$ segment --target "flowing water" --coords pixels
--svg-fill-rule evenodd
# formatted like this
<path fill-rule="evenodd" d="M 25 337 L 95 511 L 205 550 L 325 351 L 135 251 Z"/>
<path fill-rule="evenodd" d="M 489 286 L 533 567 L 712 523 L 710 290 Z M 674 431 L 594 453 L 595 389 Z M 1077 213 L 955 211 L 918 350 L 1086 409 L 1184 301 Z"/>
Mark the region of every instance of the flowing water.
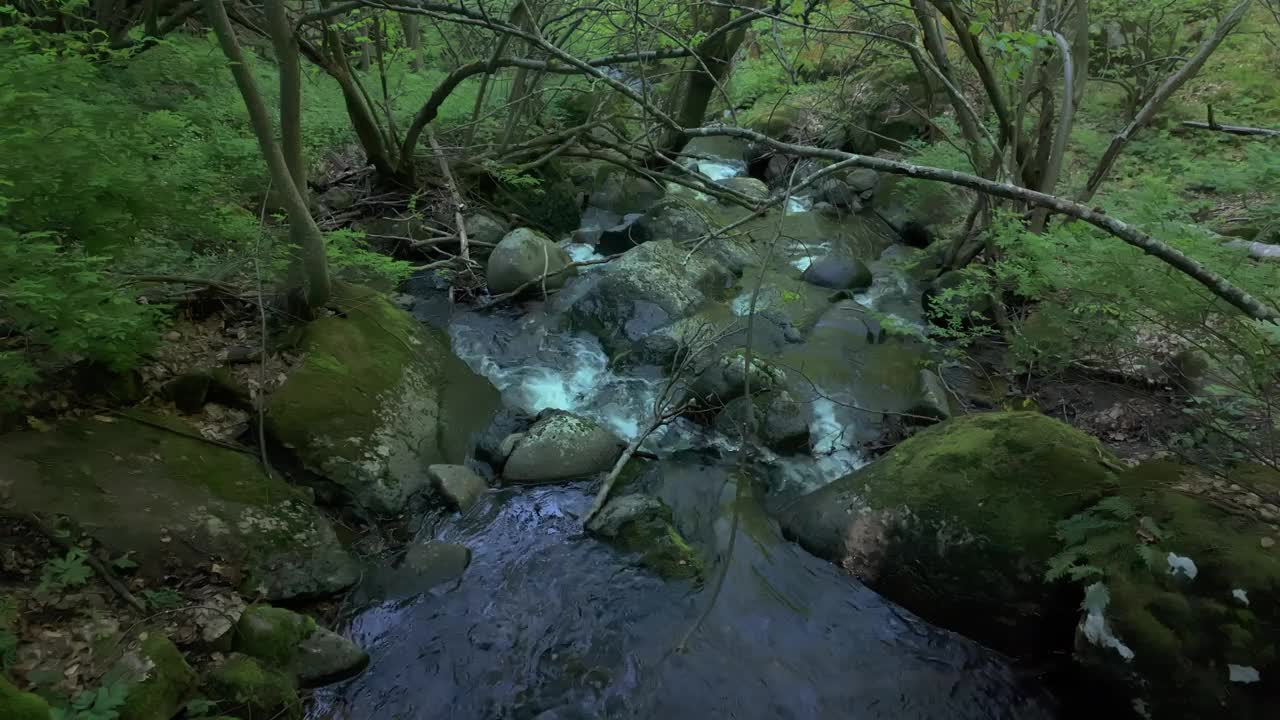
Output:
<path fill-rule="evenodd" d="M 709 558 L 705 582 L 663 581 L 614 548 L 582 533 L 580 521 L 594 494 L 588 484 L 506 488 L 492 492 L 470 511 L 426 526 L 418 539 L 464 544 L 473 555 L 461 579 L 438 586 L 388 567 L 372 568 L 347 615 L 349 633 L 373 656 L 369 671 L 345 684 L 321 691 L 311 717 L 359 720 L 535 718 L 1053 718 L 1053 706 L 1041 689 L 995 654 L 966 639 L 927 624 L 782 538 L 763 510 L 763 484 L 735 481 L 736 442 L 681 419 L 650 438 L 644 448 L 660 458 L 646 470 L 651 489 L 672 507 L 680 530 Z M 456 353 L 498 387 L 507 406 L 531 413 L 553 407 L 591 416 L 630 440 L 641 431 L 663 377 L 658 367 L 615 370 L 595 337 L 569 331 L 538 302 L 514 312 L 481 313 L 445 306 L 438 293 L 423 292 L 419 315 L 447 327 Z M 866 420 L 837 402 L 819 398 L 811 413 L 812 457 L 761 457 L 773 491 L 800 492 L 830 481 L 865 463 L 850 430 Z M 877 284 L 856 299 L 896 314 L 895 296 L 910 293 L 899 278 L 877 270 Z M 800 269 L 810 249 L 801 248 L 785 261 Z M 902 302 L 903 324 L 920 322 Z M 572 251 L 586 257 L 590 246 Z"/>

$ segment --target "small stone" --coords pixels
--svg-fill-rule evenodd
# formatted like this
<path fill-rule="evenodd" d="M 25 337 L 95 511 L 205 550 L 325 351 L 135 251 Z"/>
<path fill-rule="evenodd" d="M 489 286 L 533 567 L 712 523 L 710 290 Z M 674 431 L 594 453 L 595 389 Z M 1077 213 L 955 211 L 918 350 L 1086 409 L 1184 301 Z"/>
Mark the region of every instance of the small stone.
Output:
<path fill-rule="evenodd" d="M 461 465 L 431 465 L 427 470 L 435 489 L 443 495 L 452 506 L 464 512 L 472 507 L 488 489 L 487 483 L 471 469 Z"/>
<path fill-rule="evenodd" d="M 471 555 L 469 549 L 460 545 L 432 541 L 413 545 L 409 547 L 400 566 L 401 571 L 414 574 L 415 580 L 415 587 L 422 590 L 461 578 L 469 564 Z"/>
<path fill-rule="evenodd" d="M 1264 549 L 1269 549 L 1275 546 L 1275 540 L 1270 537 L 1264 537 L 1260 539 L 1260 546 Z"/>

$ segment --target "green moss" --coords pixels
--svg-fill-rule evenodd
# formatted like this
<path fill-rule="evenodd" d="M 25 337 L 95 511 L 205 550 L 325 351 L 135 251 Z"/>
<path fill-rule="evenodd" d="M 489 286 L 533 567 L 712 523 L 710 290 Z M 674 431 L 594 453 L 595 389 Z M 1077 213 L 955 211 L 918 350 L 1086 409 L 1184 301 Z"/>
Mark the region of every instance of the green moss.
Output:
<path fill-rule="evenodd" d="M 625 551 L 638 553 L 642 564 L 664 578 L 673 579 L 700 579 L 703 571 L 702 562 L 696 550 L 690 546 L 674 524 L 670 507 L 664 504 L 621 525 L 615 539 L 618 546 Z"/>
<path fill-rule="evenodd" d="M 275 720 L 299 720 L 302 716 L 302 705 L 292 680 L 284 674 L 263 668 L 259 662 L 245 655 L 236 654 L 211 672 L 206 680 L 206 695 L 219 704 L 219 708 L 245 720 L 256 720 L 260 718 L 271 718 Z"/>
<path fill-rule="evenodd" d="M 297 653 L 299 644 L 315 632 L 317 624 L 311 617 L 267 605 L 253 605 L 243 613 L 236 627 L 235 650 L 258 659 L 275 668 L 285 668 Z"/>
<path fill-rule="evenodd" d="M 120 711 L 120 720 L 167 720 L 175 715 L 194 692 L 197 684 L 197 678 L 180 651 L 169 639 L 161 635 L 152 635 L 143 642 L 142 653 L 150 665 L 143 680 L 130 688 L 124 705 Z"/>
<path fill-rule="evenodd" d="M 1269 525 L 1246 513 L 1230 512 L 1202 498 L 1173 488 L 1184 484 L 1188 470 L 1172 462 L 1148 462 L 1124 472 L 1119 479 L 1121 497 L 1136 510 L 1134 524 L 1106 531 L 1120 536 L 1112 554 L 1090 560 L 1103 568 L 1112 599 L 1105 613 L 1114 633 L 1134 651 L 1133 661 L 1122 664 L 1106 653 L 1087 653 L 1084 661 L 1119 685 L 1136 684 L 1155 717 L 1228 717 L 1249 719 L 1267 717 L 1277 686 L 1277 632 L 1280 622 L 1280 555 L 1260 541 L 1274 532 Z M 1263 682 L 1250 684 L 1230 683 L 1226 669 L 1228 663 L 1257 669 Z M 1171 553 L 1194 562 L 1197 571 L 1194 579 L 1171 573 L 1165 558 Z M 1152 560 L 1150 564 L 1139 560 L 1138 547 Z M 1156 536 L 1143 528 L 1159 528 Z"/>
<path fill-rule="evenodd" d="M 4 675 L 0 673 L 0 718 L 7 720 L 48 720 L 51 712 L 50 705 L 37 695 L 21 691 L 10 683 Z"/>

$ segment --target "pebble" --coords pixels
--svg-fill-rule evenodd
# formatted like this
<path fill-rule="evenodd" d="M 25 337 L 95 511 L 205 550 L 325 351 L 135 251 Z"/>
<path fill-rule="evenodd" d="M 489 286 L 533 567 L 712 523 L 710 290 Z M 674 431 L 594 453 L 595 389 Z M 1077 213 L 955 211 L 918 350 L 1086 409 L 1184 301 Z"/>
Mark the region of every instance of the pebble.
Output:
<path fill-rule="evenodd" d="M 1271 549 L 1275 544 L 1275 540 L 1270 537 L 1262 537 L 1260 541 L 1261 547 L 1265 549 Z"/>

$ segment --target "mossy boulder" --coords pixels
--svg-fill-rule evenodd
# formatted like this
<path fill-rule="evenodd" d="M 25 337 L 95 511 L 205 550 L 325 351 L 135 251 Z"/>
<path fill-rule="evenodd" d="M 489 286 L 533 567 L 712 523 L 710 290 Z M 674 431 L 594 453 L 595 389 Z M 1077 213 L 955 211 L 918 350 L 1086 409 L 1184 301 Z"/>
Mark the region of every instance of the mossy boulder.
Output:
<path fill-rule="evenodd" d="M 1114 461 L 1096 440 L 1050 418 L 1034 413 L 991 413 L 952 419 L 915 435 L 876 462 L 795 501 L 780 514 L 784 529 L 810 551 L 837 562 L 876 591 L 932 621 L 1011 653 L 1043 652 L 1068 645 L 1079 599 L 1065 586 L 1047 584 L 1042 580 L 1049 559 L 1059 551 L 1056 525 L 1115 489 Z"/>
<path fill-rule="evenodd" d="M 532 483 L 579 478 L 610 470 L 626 444 L 612 432 L 591 419 L 561 411 L 552 411 L 543 416 L 515 443 L 503 469 L 503 480 L 519 483 Z"/>
<path fill-rule="evenodd" d="M 730 437 L 739 437 L 751 415 L 748 415 L 749 409 L 753 411 L 756 436 L 763 445 L 775 451 L 784 453 L 797 452 L 807 448 L 810 440 L 809 415 L 807 404 L 798 402 L 785 390 L 768 392 L 753 398 L 740 397 L 730 402 L 715 418 L 715 428 Z"/>
<path fill-rule="evenodd" d="M 540 232 L 527 228 L 518 228 L 506 234 L 493 250 L 488 259 L 486 277 L 490 291 L 496 293 L 509 293 L 526 286 L 531 293 L 539 292 L 544 282 L 547 289 L 560 289 L 575 270 L 566 268 L 573 262 L 567 252 Z"/>
<path fill-rule="evenodd" d="M 51 709 L 48 703 L 37 695 L 19 690 L 0 672 L 0 718 L 7 720 L 48 720 L 51 716 Z"/>
<path fill-rule="evenodd" d="M 0 467 L 4 467 L 13 511 L 66 517 L 115 555 L 132 551 L 143 575 L 159 579 L 177 570 L 207 568 L 212 554 L 229 570 L 238 571 L 243 591 L 275 600 L 321 596 L 343 590 L 359 579 L 355 563 L 338 541 L 330 523 L 312 507 L 307 495 L 274 476 L 268 478 L 256 456 L 201 441 L 195 429 L 171 418 L 141 414 L 126 417 L 102 416 L 60 423 L 48 432 L 15 433 L 0 437 Z"/>
<path fill-rule="evenodd" d="M 284 672 L 289 675 L 302 687 L 315 687 L 339 681 L 359 673 L 368 665 L 369 657 L 362 649 L 333 632 L 319 626 L 309 617 L 284 609 L 259 604 L 247 608 L 236 625 L 234 647 L 236 651 L 260 660 L 268 667 Z"/>
<path fill-rule="evenodd" d="M 590 206 L 606 210 L 621 216 L 634 213 L 643 213 L 655 204 L 663 195 L 662 188 L 645 178 L 630 174 L 621 168 L 607 163 L 602 163 L 585 183 L 588 187 Z"/>
<path fill-rule="evenodd" d="M 568 309 L 577 327 L 596 334 L 610 348 L 642 339 L 673 321 L 690 315 L 701 306 L 724 293 L 734 276 L 729 270 L 702 253 L 689 256 L 689 251 L 668 241 L 645 242 L 580 281 L 577 287 L 568 289 L 556 298 L 557 305 Z"/>
<path fill-rule="evenodd" d="M 1093 568 L 1085 582 L 1092 584 L 1080 618 L 1075 647 L 1077 660 L 1156 718 L 1228 717 L 1251 720 L 1274 717 L 1280 694 L 1280 552 L 1275 545 L 1279 528 L 1259 516 L 1257 503 L 1249 503 L 1250 485 L 1242 474 L 1233 475 L 1222 494 L 1194 470 L 1169 462 L 1146 462 L 1120 475 L 1121 493 L 1089 513 L 1093 526 L 1078 562 Z"/>
<path fill-rule="evenodd" d="M 733 177 L 719 181 L 719 184 L 749 197 L 755 200 L 763 200 L 769 197 L 769 190 L 763 181 L 755 178 L 747 177 Z"/>
<path fill-rule="evenodd" d="M 255 659 L 243 654 L 236 653 L 210 672 L 205 681 L 205 694 L 211 700 L 218 703 L 219 709 L 243 720 L 257 720 L 270 717 L 274 720 L 300 720 L 302 716 L 302 705 L 296 686 L 287 674 L 266 667 Z"/>
<path fill-rule="evenodd" d="M 119 720 L 168 720 L 176 715 L 195 692 L 198 684 L 196 675 L 176 646 L 164 635 L 153 634 L 143 640 L 140 651 L 126 654 L 120 664 L 120 678 L 129 684 L 127 697 L 119 712 Z"/>
<path fill-rule="evenodd" d="M 271 398 L 267 410 L 268 427 L 276 438 L 293 449 L 308 468 L 337 484 L 358 506 L 373 514 L 393 514 L 402 510 L 411 496 L 428 486 L 428 465 L 462 463 L 477 436 L 488 426 L 499 403 L 498 393 L 488 381 L 472 372 L 452 351 L 445 333 L 422 325 L 376 292 L 356 286 L 337 284 L 333 301 L 342 313 L 306 324 L 300 344 L 304 359 Z"/>
<path fill-rule="evenodd" d="M 671 509 L 657 497 L 641 494 L 628 494 L 611 499 L 590 522 L 587 529 L 593 534 L 607 539 L 624 551 L 637 553 L 641 564 L 667 579 L 696 579 L 701 577 L 703 569 L 701 559 L 675 526 Z"/>

